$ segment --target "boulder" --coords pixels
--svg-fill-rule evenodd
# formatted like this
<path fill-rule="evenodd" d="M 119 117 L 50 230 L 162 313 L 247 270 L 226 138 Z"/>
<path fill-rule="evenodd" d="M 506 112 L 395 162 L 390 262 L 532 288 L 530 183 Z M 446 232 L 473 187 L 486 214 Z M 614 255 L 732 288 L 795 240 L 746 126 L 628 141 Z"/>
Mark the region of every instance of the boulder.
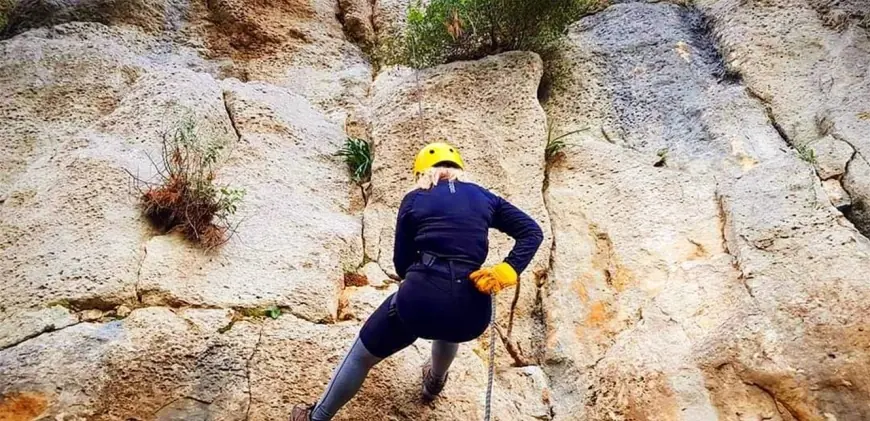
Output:
<path fill-rule="evenodd" d="M 252 398 L 251 420 L 271 420 L 285 418 L 294 404 L 314 402 L 324 390 L 335 366 L 339 363 L 357 334 L 358 325 L 348 324 L 329 326 L 299 322 L 290 317 L 283 317 L 266 323 L 256 352 L 250 362 L 250 373 Z M 486 382 L 486 361 L 480 359 L 470 343 L 462 345 L 450 373 L 450 378 L 443 393 L 434 403 L 424 404 L 421 400 L 421 367 L 429 357 L 430 347 L 427 341 L 422 340 L 374 367 L 358 395 L 337 415 L 336 420 L 384 419 L 421 419 L 434 420 L 483 419 L 483 400 Z M 518 390 L 528 390 L 529 379 L 511 372 L 497 376 L 493 397 L 493 420 L 534 420 L 530 411 L 520 412 L 519 408 L 543 406 L 544 393 L 527 396 L 517 394 Z M 540 384 L 537 390 L 543 390 L 546 384 Z"/>

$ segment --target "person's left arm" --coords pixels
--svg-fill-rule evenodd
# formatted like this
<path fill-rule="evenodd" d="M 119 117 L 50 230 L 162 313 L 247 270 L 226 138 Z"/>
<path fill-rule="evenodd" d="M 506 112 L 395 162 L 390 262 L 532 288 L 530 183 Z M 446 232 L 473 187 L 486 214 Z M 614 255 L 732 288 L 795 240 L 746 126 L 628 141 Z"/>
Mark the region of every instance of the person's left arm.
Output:
<path fill-rule="evenodd" d="M 395 234 L 395 239 L 393 259 L 394 266 L 397 274 L 401 279 L 405 278 L 407 271 L 417 258 L 417 251 L 414 245 L 414 239 L 416 234 L 417 228 L 413 212 L 413 205 L 416 195 L 416 191 L 412 191 L 406 195 L 402 202 L 398 213 Z"/>

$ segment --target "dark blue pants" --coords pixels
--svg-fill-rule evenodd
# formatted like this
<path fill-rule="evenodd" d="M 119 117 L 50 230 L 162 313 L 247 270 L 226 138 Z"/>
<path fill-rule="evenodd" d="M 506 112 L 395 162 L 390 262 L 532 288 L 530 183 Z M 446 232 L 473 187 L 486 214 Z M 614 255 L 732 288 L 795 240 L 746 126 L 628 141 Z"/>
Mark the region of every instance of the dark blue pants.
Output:
<path fill-rule="evenodd" d="M 447 341 L 457 343 L 470 341 L 480 336 L 488 326 L 491 316 L 491 297 L 478 291 L 468 277 L 471 272 L 477 269 L 477 265 L 440 259 L 436 259 L 413 265 L 409 270 L 397 293 L 387 298 L 365 323 L 360 333 L 360 338 L 366 348 L 375 356 L 385 358 L 412 344 L 418 338 Z"/>

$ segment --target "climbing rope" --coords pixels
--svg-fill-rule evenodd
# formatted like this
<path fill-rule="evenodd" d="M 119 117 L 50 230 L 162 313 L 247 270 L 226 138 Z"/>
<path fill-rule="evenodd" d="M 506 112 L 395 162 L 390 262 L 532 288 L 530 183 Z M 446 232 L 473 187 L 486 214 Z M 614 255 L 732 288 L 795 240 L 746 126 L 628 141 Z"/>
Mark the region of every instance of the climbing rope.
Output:
<path fill-rule="evenodd" d="M 491 319 L 489 327 L 490 334 L 489 343 L 489 352 L 487 382 L 485 396 L 485 406 L 484 421 L 491 421 L 491 411 L 492 391 L 494 379 L 495 359 L 496 329 L 496 298 L 495 293 L 491 293 Z M 414 75 L 418 109 L 418 119 L 420 124 L 421 138 L 425 143 L 427 134 L 423 103 L 424 91 L 420 77 L 420 69 L 421 65 L 418 60 L 417 51 L 417 44 L 418 40 L 414 38 L 411 44 L 411 53 L 413 60 L 413 64 L 415 71 Z M 409 1 L 408 6 L 410 12 L 411 3 Z"/>
<path fill-rule="evenodd" d="M 489 328 L 490 332 L 489 349 L 488 372 L 485 400 L 485 410 L 484 421 L 490 421 L 491 413 L 491 398 L 494 378 L 495 356 L 496 331 L 495 327 L 496 319 L 496 298 L 495 293 L 491 293 L 491 319 Z"/>

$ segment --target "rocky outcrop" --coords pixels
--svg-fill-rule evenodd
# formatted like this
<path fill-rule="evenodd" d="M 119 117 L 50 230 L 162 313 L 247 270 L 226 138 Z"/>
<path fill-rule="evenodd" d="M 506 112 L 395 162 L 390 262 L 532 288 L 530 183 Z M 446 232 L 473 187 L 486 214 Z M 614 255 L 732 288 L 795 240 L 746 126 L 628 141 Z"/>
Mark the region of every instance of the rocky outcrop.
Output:
<path fill-rule="evenodd" d="M 123 171 L 141 169 L 144 177 L 152 170 L 147 154 L 159 156 L 160 130 L 166 128 L 164 121 L 181 119 L 187 112 L 203 120 L 202 134 L 229 141 L 232 131 L 217 83 L 207 74 L 169 67 L 157 72 L 154 61 L 149 61 L 134 40 L 118 41 L 124 34 L 93 25 L 75 25 L 27 34 L 5 43 L 3 73 L 7 74 L 11 94 L 4 99 L 4 108 L 10 109 L 3 132 L 4 144 L 12 153 L 4 165 L 2 244 L 4 310 L 0 318 L 0 344 L 5 347 L 45 329 L 68 324 L 68 315 L 56 309 L 47 313 L 43 308 L 57 303 L 66 307 L 108 309 L 136 299 L 135 285 L 143 250 L 140 245 L 146 234 L 132 195 L 130 177 Z M 21 77 L 21 71 L 40 73 L 42 79 L 30 80 Z"/>
<path fill-rule="evenodd" d="M 762 100 L 723 67 L 700 13 L 670 4 L 618 4 L 573 26 L 569 57 L 574 75 L 563 91 L 554 93 L 548 109 L 563 132 L 585 129 L 574 137 L 577 145 L 551 169 L 547 197 L 554 224 L 555 246 L 544 306 L 548 324 L 548 366 L 560 412 L 572 414 L 565 419 L 847 419 L 865 419 L 860 397 L 866 394 L 862 381 L 845 374 L 862 371 L 869 355 L 853 341 L 865 341 L 858 327 L 867 323 L 864 304 L 868 290 L 862 283 L 869 243 L 832 205 L 812 167 L 798 158 Z M 847 359 L 828 355 L 831 349 L 849 349 Z"/>
<path fill-rule="evenodd" d="M 798 149 L 816 151 L 818 168 L 824 161 L 834 161 L 840 169 L 832 172 L 819 169 L 823 179 L 839 181 L 851 200 L 840 204 L 846 215 L 866 236 L 870 231 L 870 208 L 867 203 L 870 192 L 870 165 L 865 157 L 870 156 L 870 81 L 867 77 L 867 70 L 870 66 L 870 36 L 866 19 L 870 6 L 861 1 L 848 2 L 780 1 L 743 7 L 732 1 L 701 1 L 700 6 L 710 16 L 713 31 L 719 41 L 729 69 L 741 76 L 747 89 L 764 104 L 773 120 L 789 144 Z M 837 148 L 851 152 L 831 154 L 832 143 Z"/>
<path fill-rule="evenodd" d="M 359 265 L 362 260 L 361 226 L 359 217 L 351 206 L 357 191 L 348 184 L 342 163 L 334 155 L 344 138 L 340 127 L 330 122 L 304 99 L 281 88 L 262 84 L 244 84 L 231 79 L 223 82 L 221 109 L 222 116 L 238 135 L 221 172 L 222 177 L 246 189 L 246 210 L 239 216 L 238 241 L 230 241 L 218 257 L 187 246 L 175 236 L 156 236 L 144 244 L 146 253 L 139 272 L 138 295 L 145 305 L 187 304 L 202 307 L 223 307 L 252 308 L 273 305 L 289 309 L 294 315 L 312 321 L 331 321 L 337 317 L 339 292 L 343 284 L 344 271 Z"/>

